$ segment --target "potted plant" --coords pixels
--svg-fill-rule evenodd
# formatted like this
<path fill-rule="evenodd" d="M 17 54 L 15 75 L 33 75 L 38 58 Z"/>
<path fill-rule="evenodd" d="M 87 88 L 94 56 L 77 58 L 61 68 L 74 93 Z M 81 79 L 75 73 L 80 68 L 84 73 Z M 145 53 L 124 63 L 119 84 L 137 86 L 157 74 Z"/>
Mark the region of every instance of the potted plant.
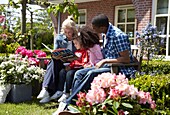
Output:
<path fill-rule="evenodd" d="M 31 64 L 30 63 L 27 56 L 23 57 L 22 55 L 18 54 L 13 54 L 15 55 L 11 55 L 7 58 L 8 57 L 4 58 L 4 61 L 0 63 L 0 78 L 1 84 L 8 85 L 6 84 L 11 84 L 12 86 L 11 92 L 14 93 L 10 96 L 15 96 L 14 92 L 15 94 L 16 92 L 16 97 L 12 97 L 15 98 L 13 102 L 19 102 L 25 100 L 24 98 L 30 96 L 26 100 L 30 100 L 31 98 L 32 93 L 31 84 L 34 80 L 38 80 L 41 81 L 43 76 L 45 72 L 44 69 L 41 68 L 35 65 Z M 19 94 L 21 94 L 21 98 L 17 95 L 17 91 L 19 91 Z M 17 90 L 20 86 L 22 89 Z M 27 87 L 29 88 L 26 90 L 23 89 Z M 22 100 L 19 100 L 17 99 L 21 99 Z M 15 100 L 16 98 L 17 100 L 16 101 Z M 21 93 L 22 92 L 24 93 Z"/>

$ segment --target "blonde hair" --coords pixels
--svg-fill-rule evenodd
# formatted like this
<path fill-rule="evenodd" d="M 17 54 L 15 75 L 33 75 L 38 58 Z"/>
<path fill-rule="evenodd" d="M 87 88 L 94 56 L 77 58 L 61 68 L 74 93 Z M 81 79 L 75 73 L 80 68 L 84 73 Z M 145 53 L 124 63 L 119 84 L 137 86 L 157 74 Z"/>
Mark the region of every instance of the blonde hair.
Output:
<path fill-rule="evenodd" d="M 64 29 L 66 28 L 73 29 L 73 30 L 74 34 L 73 32 L 74 36 L 77 35 L 76 22 L 75 24 L 74 20 L 72 16 L 68 16 L 66 20 L 64 20 L 62 24 L 61 33 L 64 33 Z"/>

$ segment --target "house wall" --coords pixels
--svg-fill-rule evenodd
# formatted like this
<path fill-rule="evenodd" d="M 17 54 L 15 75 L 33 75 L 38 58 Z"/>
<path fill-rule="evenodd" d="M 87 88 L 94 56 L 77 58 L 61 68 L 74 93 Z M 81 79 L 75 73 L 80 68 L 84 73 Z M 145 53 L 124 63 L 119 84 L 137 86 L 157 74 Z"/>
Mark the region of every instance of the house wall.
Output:
<path fill-rule="evenodd" d="M 152 0 L 100 0 L 102 1 L 87 2 L 83 3 L 79 3 L 78 5 L 78 9 L 86 9 L 87 11 L 87 26 L 91 26 L 91 21 L 94 16 L 100 13 L 103 13 L 107 15 L 111 23 L 114 25 L 115 13 L 115 6 L 124 5 L 126 5 L 133 4 L 135 8 L 136 13 L 137 25 L 137 31 L 141 32 L 142 29 L 146 26 L 148 22 L 151 22 L 152 3 Z M 68 17 L 64 14 L 62 14 L 62 17 L 61 22 Z"/>
<path fill-rule="evenodd" d="M 150 22 L 151 22 L 152 10 L 152 0 L 132 0 L 133 4 L 135 8 L 137 23 L 137 29 L 140 33 L 144 27 Z"/>
<path fill-rule="evenodd" d="M 90 26 L 91 25 L 91 21 L 93 17 L 100 13 L 103 13 L 107 15 L 111 23 L 114 24 L 114 21 L 115 17 L 114 19 L 115 11 L 115 6 L 120 5 L 132 4 L 132 0 L 100 0 L 102 1 L 95 2 L 91 2 L 78 4 L 78 8 L 81 9 L 87 9 L 87 26 Z"/>

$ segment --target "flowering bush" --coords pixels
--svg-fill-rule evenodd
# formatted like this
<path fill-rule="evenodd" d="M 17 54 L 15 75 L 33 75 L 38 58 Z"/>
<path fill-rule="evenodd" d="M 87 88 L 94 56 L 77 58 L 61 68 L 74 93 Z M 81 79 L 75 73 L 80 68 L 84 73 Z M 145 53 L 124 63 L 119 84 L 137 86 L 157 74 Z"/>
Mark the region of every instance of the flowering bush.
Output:
<path fill-rule="evenodd" d="M 76 107 L 79 111 L 80 112 L 85 115 L 88 114 L 94 115 L 97 114 L 108 114 L 119 115 L 132 114 L 136 115 L 143 114 L 149 114 L 153 113 L 156 106 L 155 102 L 152 99 L 149 92 L 137 91 L 139 90 L 133 86 L 135 85 L 130 85 L 128 84 L 128 80 L 125 76 L 120 74 L 118 75 L 113 74 L 109 73 L 101 73 L 103 74 L 96 76 L 91 84 L 91 90 L 88 91 L 88 93 L 84 93 L 80 92 L 78 95 L 78 99 L 76 102 L 77 107 Z"/>
<path fill-rule="evenodd" d="M 159 32 L 158 33 L 157 28 L 156 26 L 152 26 L 149 22 L 146 27 L 143 29 L 141 34 L 138 32 L 136 32 L 136 37 L 138 42 L 137 45 L 138 45 L 142 48 L 141 57 L 143 57 L 143 56 L 147 58 L 147 65 L 149 65 L 149 61 L 152 59 L 157 58 L 162 59 L 165 57 L 163 56 L 159 56 L 157 55 L 162 55 L 162 52 L 166 51 L 165 50 L 164 46 L 165 42 L 165 38 L 160 37 L 161 32 Z M 146 72 L 147 74 L 149 73 L 149 69 L 148 67 Z"/>
<path fill-rule="evenodd" d="M 152 26 L 149 22 L 148 25 L 143 29 L 141 34 L 138 32 L 136 32 L 136 37 L 138 41 L 138 45 L 140 45 L 142 47 L 144 55 L 146 55 L 148 60 L 152 57 L 161 53 L 161 50 L 163 50 L 163 47 L 165 39 L 160 37 L 161 32 L 159 32 L 158 33 L 157 28 L 156 26 Z"/>
<path fill-rule="evenodd" d="M 22 57 L 22 56 L 18 54 L 19 55 L 10 55 L 9 58 L 4 58 L 4 61 L 0 63 L 0 77 L 1 83 L 8 84 L 29 84 L 34 80 L 42 80 L 42 76 L 44 75 L 45 71 L 41 68 L 37 66 L 33 65 L 30 65 L 27 57 L 23 58 Z"/>
<path fill-rule="evenodd" d="M 39 60 L 36 59 L 39 57 L 46 57 L 46 53 L 40 50 L 36 50 L 32 51 L 33 50 L 28 50 L 24 47 L 23 46 L 19 46 L 15 52 L 17 54 L 23 55 L 21 56 L 24 57 L 28 57 L 28 60 L 30 64 L 39 65 Z M 44 60 L 45 65 L 47 65 L 49 61 L 50 60 Z"/>

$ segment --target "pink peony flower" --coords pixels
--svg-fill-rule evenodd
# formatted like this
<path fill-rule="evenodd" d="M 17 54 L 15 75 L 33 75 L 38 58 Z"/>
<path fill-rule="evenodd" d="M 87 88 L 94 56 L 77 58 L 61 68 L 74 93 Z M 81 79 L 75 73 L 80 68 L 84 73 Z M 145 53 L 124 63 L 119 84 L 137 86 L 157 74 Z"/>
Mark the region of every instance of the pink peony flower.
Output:
<path fill-rule="evenodd" d="M 34 52 L 37 56 L 40 51 L 41 53 L 41 50 L 34 50 Z"/>
<path fill-rule="evenodd" d="M 39 62 L 36 58 L 30 57 L 29 56 L 28 60 L 30 64 L 39 65 Z"/>
<path fill-rule="evenodd" d="M 103 88 L 115 87 L 113 86 L 117 85 L 116 80 L 116 75 L 114 74 L 108 73 L 104 73 L 100 75 L 99 76 L 94 78 L 93 82 L 91 84 L 91 88 L 95 85 L 99 86 Z"/>
<path fill-rule="evenodd" d="M 39 52 L 37 55 L 37 57 L 46 57 L 46 53 L 44 52 Z"/>
<path fill-rule="evenodd" d="M 96 89 L 89 90 L 86 96 L 86 100 L 90 103 L 101 103 L 106 99 L 106 95 L 105 91 L 101 88 L 97 88 L 96 86 Z"/>
<path fill-rule="evenodd" d="M 46 53 L 40 50 L 34 50 L 34 52 L 37 56 L 38 57 L 46 57 Z"/>
<path fill-rule="evenodd" d="M 19 54 L 22 50 L 26 50 L 26 48 L 22 46 L 19 46 L 15 52 L 17 54 Z"/>
<path fill-rule="evenodd" d="M 111 99 L 115 99 L 122 96 L 122 92 L 113 88 L 114 89 L 110 89 L 109 94 L 109 98 Z"/>
<path fill-rule="evenodd" d="M 33 53 L 32 50 L 26 50 L 26 56 L 28 56 L 28 58 L 31 57 L 33 57 Z"/>
<path fill-rule="evenodd" d="M 27 49 L 22 49 L 20 52 L 20 53 L 22 56 L 26 56 Z"/>
<path fill-rule="evenodd" d="M 153 102 L 150 102 L 150 107 L 154 110 L 156 107 L 155 101 L 151 101 Z"/>

